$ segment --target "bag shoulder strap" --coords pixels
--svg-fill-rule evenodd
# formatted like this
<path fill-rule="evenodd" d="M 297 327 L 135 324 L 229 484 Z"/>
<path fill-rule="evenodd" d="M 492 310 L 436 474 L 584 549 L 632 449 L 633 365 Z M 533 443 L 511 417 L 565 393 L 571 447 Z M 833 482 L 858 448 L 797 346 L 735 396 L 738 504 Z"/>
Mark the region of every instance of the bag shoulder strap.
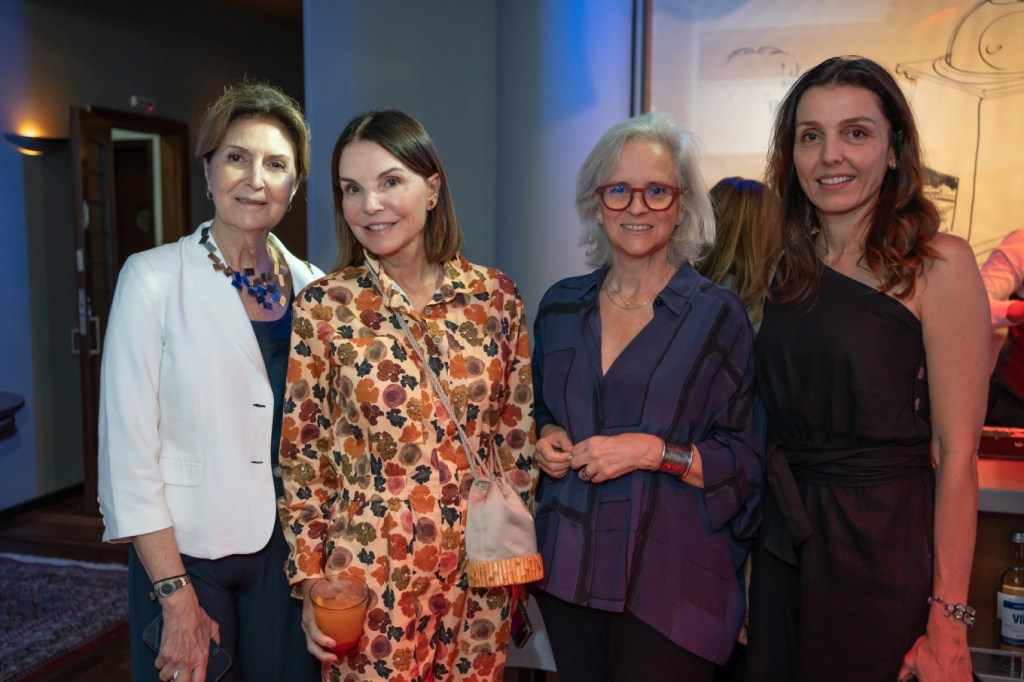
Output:
<path fill-rule="evenodd" d="M 398 311 L 387 308 L 395 318 L 424 368 L 440 401 L 456 425 L 458 435 L 466 452 L 468 462 L 476 481 L 489 482 L 496 480 L 500 483 L 504 483 L 504 472 L 501 466 L 488 466 L 480 457 L 478 452 L 471 445 L 463 427 L 459 416 L 454 410 L 437 374 L 430 365 L 413 333 L 410 329 L 404 315 Z M 367 269 L 379 294 L 384 297 L 377 272 L 367 264 Z"/>

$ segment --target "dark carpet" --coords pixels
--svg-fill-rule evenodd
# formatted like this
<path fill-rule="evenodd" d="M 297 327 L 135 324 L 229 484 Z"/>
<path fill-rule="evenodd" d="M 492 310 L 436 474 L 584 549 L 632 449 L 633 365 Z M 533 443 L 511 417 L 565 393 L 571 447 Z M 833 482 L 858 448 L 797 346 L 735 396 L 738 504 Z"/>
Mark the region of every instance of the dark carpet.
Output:
<path fill-rule="evenodd" d="M 126 566 L 115 564 L 98 564 L 0 553 L 0 682 L 15 682 L 101 637 L 128 620 L 128 575 Z"/>

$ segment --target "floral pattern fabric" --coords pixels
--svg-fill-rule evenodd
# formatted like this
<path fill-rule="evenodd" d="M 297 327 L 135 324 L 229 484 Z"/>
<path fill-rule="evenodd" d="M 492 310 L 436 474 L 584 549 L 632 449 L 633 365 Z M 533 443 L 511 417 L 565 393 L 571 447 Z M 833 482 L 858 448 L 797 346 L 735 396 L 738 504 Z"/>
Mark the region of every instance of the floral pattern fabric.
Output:
<path fill-rule="evenodd" d="M 531 366 L 522 303 L 514 283 L 501 272 L 472 265 L 460 255 L 445 264 L 442 284 L 424 310 L 416 312 L 398 286 L 369 255 L 365 265 L 348 268 L 311 284 L 296 299 L 280 455 L 285 494 L 280 513 L 292 551 L 285 572 L 297 595 L 300 581 L 340 572 L 361 576 L 370 586 L 372 597 L 362 643 L 350 656 L 324 668 L 325 681 L 388 680 L 399 682 L 502 679 L 510 626 L 511 589 L 469 589 L 465 571 L 464 519 L 472 474 L 453 419 L 435 394 L 430 378 L 394 315 L 403 314 L 424 355 L 441 380 L 469 438 L 484 459 L 495 456 L 529 505 L 537 475 L 532 463 L 534 443 Z M 376 289 L 367 268 L 379 274 L 382 293 Z"/>

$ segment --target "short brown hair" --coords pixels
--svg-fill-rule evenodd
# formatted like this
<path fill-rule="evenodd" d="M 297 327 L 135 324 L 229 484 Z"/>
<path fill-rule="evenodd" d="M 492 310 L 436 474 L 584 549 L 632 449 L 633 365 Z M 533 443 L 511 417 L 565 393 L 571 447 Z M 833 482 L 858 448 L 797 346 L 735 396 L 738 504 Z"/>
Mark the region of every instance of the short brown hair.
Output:
<path fill-rule="evenodd" d="M 813 87 L 851 86 L 866 89 L 876 96 L 890 127 L 889 143 L 897 165 L 885 174 L 870 218 L 863 256 L 864 265 L 881 280 L 880 290 L 904 299 L 913 293 L 917 276 L 922 272 L 925 258 L 933 258 L 937 254 L 928 243 L 939 229 L 939 213 L 923 190 L 925 171 L 917 129 L 911 108 L 897 82 L 884 67 L 869 59 L 856 56 L 841 56 L 828 59 L 806 72 L 792 86 L 777 111 L 768 158 L 766 182 L 780 196 L 782 215 L 776 250 L 770 262 L 776 266 L 768 294 L 773 301 L 785 304 L 798 302 L 815 296 L 819 287 L 820 265 L 814 251 L 814 236 L 821 227 L 818 212 L 800 186 L 793 163 L 797 108 L 803 95 Z"/>
<path fill-rule="evenodd" d="M 425 179 L 437 174 L 439 180 L 437 206 L 428 212 L 424 235 L 426 255 L 430 263 L 442 263 L 454 258 L 463 244 L 463 236 L 457 220 L 447 180 L 439 154 L 430 136 L 418 121 L 406 113 L 395 110 L 380 110 L 361 114 L 350 121 L 336 142 L 331 159 L 331 178 L 334 200 L 336 229 L 339 253 L 337 270 L 364 263 L 364 252 L 344 218 L 343 207 L 343 195 L 339 182 L 339 162 L 343 151 L 348 145 L 358 141 L 366 141 L 376 143 L 413 172 Z"/>
<path fill-rule="evenodd" d="M 239 119 L 263 119 L 279 123 L 288 134 L 294 144 L 297 184 L 308 178 L 310 163 L 310 130 L 299 103 L 276 87 L 263 83 L 243 82 L 225 87 L 224 93 L 210 105 L 206 112 L 197 136 L 195 158 L 208 162 L 222 143 L 228 128 Z"/>

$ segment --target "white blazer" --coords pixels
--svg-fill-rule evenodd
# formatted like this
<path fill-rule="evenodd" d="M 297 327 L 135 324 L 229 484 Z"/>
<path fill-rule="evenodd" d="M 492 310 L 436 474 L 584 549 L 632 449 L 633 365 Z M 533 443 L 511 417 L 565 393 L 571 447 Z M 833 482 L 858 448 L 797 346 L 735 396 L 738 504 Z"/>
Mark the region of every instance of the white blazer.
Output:
<path fill-rule="evenodd" d="M 253 328 L 237 293 L 223 273 L 214 270 L 199 236 L 208 223 L 176 242 L 130 256 L 120 274 L 109 318 L 102 361 L 99 418 L 99 502 L 105 525 L 104 540 L 114 542 L 172 527 L 181 553 L 205 559 L 257 552 L 269 541 L 277 517 L 270 458 L 274 397 Z M 272 234 L 269 240 L 285 257 L 296 293 L 324 273 L 290 254 Z"/>

